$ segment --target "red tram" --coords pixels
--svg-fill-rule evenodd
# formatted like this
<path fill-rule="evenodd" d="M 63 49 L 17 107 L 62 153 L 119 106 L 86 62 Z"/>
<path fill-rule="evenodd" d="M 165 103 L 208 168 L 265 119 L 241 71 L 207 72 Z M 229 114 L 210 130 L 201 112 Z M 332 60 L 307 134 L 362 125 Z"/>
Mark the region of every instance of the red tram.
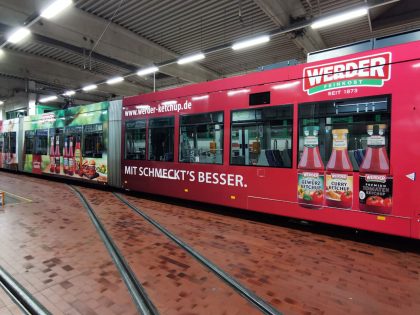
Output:
<path fill-rule="evenodd" d="M 413 42 L 338 58 L 192 85 L 165 91 L 124 98 L 122 113 L 122 186 L 127 189 L 263 212 L 415 238 L 420 238 L 420 185 L 416 177 L 420 167 L 420 113 L 420 42 Z"/>

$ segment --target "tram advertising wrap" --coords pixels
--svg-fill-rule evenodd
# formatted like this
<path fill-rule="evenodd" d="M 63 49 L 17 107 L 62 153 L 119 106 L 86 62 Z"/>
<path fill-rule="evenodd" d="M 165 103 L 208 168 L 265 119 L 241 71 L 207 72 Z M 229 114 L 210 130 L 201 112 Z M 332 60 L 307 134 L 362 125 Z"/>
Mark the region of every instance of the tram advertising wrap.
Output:
<path fill-rule="evenodd" d="M 415 88 L 420 79 L 420 41 L 336 58 L 192 85 L 123 99 L 122 117 L 122 184 L 123 188 L 304 219 L 418 238 L 420 237 L 420 212 L 416 195 L 420 188 L 415 176 L 419 169 L 420 152 L 412 139 L 420 138 L 420 128 L 417 105 L 420 94 Z"/>
<path fill-rule="evenodd" d="M 19 169 L 18 168 L 18 160 L 19 152 L 18 148 L 19 128 L 19 118 L 15 118 L 10 120 L 0 121 L 0 168 L 15 170 Z"/>
<path fill-rule="evenodd" d="M 418 198 L 420 187 L 417 175 L 420 171 L 420 151 L 417 140 L 420 136 L 420 92 L 416 87 L 420 85 L 420 41 L 407 43 L 311 63 L 258 72 L 134 96 L 118 100 L 71 108 L 34 116 L 0 122 L 0 168 L 14 169 L 44 176 L 57 176 L 108 185 L 123 189 L 167 196 L 248 210 L 420 239 L 420 209 Z"/>
<path fill-rule="evenodd" d="M 26 117 L 24 123 L 24 171 L 36 174 L 44 174 L 68 177 L 103 183 L 107 183 L 108 169 L 107 165 L 108 129 L 108 102 L 103 102 L 90 105 L 71 108 L 35 116 Z"/>

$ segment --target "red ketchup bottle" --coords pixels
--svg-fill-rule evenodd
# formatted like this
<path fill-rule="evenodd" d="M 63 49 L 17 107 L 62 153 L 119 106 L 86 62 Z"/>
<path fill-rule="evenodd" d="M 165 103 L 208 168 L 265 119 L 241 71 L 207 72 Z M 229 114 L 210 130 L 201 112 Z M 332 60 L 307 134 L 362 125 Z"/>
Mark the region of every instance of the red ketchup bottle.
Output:
<path fill-rule="evenodd" d="M 327 170 L 342 171 L 352 171 L 353 169 L 348 153 L 347 148 L 347 144 L 348 142 L 347 137 L 348 133 L 348 129 L 332 129 L 333 141 L 333 149 L 329 160 L 326 167 Z"/>
<path fill-rule="evenodd" d="M 51 137 L 50 154 L 50 173 L 54 173 L 55 171 L 55 159 L 54 142 L 54 136 Z"/>
<path fill-rule="evenodd" d="M 369 136 L 367 142 L 368 146 L 363 160 L 360 167 L 360 172 L 363 173 L 388 174 L 390 169 L 388 155 L 385 146 L 385 138 L 384 134 L 386 129 L 386 124 L 378 124 L 376 125 L 368 125 L 367 132 Z"/>
<path fill-rule="evenodd" d="M 64 174 L 68 174 L 68 167 L 69 161 L 67 147 L 68 143 L 67 139 L 68 139 L 66 136 L 63 149 L 63 170 Z"/>
<path fill-rule="evenodd" d="M 353 167 L 348 154 L 348 129 L 332 129 L 333 145 L 332 152 L 326 167 L 327 171 L 326 176 L 326 202 L 328 206 L 343 208 L 351 208 L 353 199 L 353 177 L 352 175 Z"/>
<path fill-rule="evenodd" d="M 390 171 L 390 166 L 385 144 L 386 144 L 385 137 L 386 124 L 367 125 L 368 140 L 367 138 L 367 147 L 365 155 L 360 167 L 360 182 L 359 202 L 360 210 L 376 213 L 385 214 L 390 214 L 392 211 L 393 198 L 392 200 L 392 182 L 387 175 Z"/>
<path fill-rule="evenodd" d="M 303 128 L 304 134 L 304 148 L 303 153 L 300 159 L 298 166 L 299 169 L 316 170 L 324 170 L 324 165 L 322 161 L 318 145 L 318 140 L 319 126 L 309 126 Z"/>
<path fill-rule="evenodd" d="M 74 159 L 73 146 L 73 137 L 70 137 L 69 142 L 68 160 L 68 175 L 73 176 L 74 174 L 75 163 Z"/>
<path fill-rule="evenodd" d="M 60 150 L 59 140 L 59 136 L 57 134 L 56 138 L 55 155 L 55 173 L 58 174 L 60 173 L 60 161 L 61 157 Z"/>
<path fill-rule="evenodd" d="M 307 126 L 303 128 L 304 138 L 304 145 L 303 152 L 298 165 L 299 170 L 298 173 L 298 202 L 301 206 L 314 209 L 315 208 L 322 208 L 324 201 L 324 173 L 323 175 L 324 165 L 319 151 L 318 142 L 319 126 Z"/>

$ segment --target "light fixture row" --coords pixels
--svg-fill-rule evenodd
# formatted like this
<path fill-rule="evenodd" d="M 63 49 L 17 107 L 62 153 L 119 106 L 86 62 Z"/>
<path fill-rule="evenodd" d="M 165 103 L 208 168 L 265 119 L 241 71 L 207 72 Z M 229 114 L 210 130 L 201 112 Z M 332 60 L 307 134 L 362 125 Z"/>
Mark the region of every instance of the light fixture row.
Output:
<path fill-rule="evenodd" d="M 359 8 L 345 12 L 340 14 L 317 19 L 309 25 L 314 29 L 328 26 L 366 15 L 368 12 L 368 7 L 359 7 Z M 40 18 L 50 19 L 56 16 L 72 4 L 72 0 L 56 0 L 45 9 L 41 11 Z M 231 49 L 238 50 L 247 48 L 269 42 L 270 40 L 270 35 L 265 34 L 260 36 L 236 42 L 231 45 Z M 30 34 L 28 27 L 20 27 L 13 32 L 7 39 L 7 42 L 14 43 L 14 44 L 20 42 Z M 182 65 L 205 59 L 205 52 L 200 52 L 195 54 L 187 55 L 176 60 L 177 64 Z M 124 81 L 124 77 L 120 76 L 105 80 L 107 81 L 88 85 L 81 88 L 84 92 L 95 90 L 98 84 L 106 83 L 110 85 L 116 84 Z M 144 76 L 156 73 L 160 69 L 154 65 L 153 66 L 138 70 L 136 74 L 139 76 Z M 50 96 L 39 99 L 42 102 L 49 102 L 57 99 L 57 96 Z M 65 92 L 61 95 L 68 97 L 73 95 L 79 90 L 70 90 Z M 133 74 L 129 74 L 125 76 L 130 76 Z M 171 62 L 163 65 L 171 64 Z"/>

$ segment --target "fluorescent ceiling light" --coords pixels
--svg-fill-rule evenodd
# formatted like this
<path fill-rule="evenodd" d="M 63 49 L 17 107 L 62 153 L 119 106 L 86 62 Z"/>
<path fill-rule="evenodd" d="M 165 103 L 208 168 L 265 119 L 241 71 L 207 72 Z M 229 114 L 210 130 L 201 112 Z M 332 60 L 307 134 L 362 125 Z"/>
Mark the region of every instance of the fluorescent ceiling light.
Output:
<path fill-rule="evenodd" d="M 248 89 L 238 89 L 240 90 L 236 90 L 228 91 L 227 94 L 228 96 L 232 96 L 237 94 L 241 94 L 250 92 L 250 90 Z"/>
<path fill-rule="evenodd" d="M 76 92 L 74 90 L 71 90 L 67 91 L 62 95 L 67 96 L 71 96 L 75 94 Z"/>
<path fill-rule="evenodd" d="M 89 91 L 93 90 L 97 88 L 97 85 L 93 84 L 91 85 L 89 85 L 82 88 L 83 91 Z"/>
<path fill-rule="evenodd" d="M 60 13 L 65 9 L 71 4 L 72 4 L 72 0 L 56 0 L 45 9 L 41 12 L 40 16 L 43 18 L 49 19 L 54 17 Z"/>
<path fill-rule="evenodd" d="M 184 64 L 196 61 L 201 60 L 205 58 L 205 55 L 202 53 L 199 53 L 192 55 L 181 58 L 176 62 L 181 65 Z"/>
<path fill-rule="evenodd" d="M 319 21 L 316 21 L 310 26 L 314 29 L 316 29 L 324 27 L 343 22 L 359 17 L 366 15 L 368 12 L 368 8 L 364 7 L 360 8 L 343 13 L 320 19 Z"/>
<path fill-rule="evenodd" d="M 260 36 L 252 39 L 240 41 L 236 43 L 233 44 L 232 47 L 233 50 L 238 50 L 256 45 L 268 42 L 270 41 L 270 36 L 266 35 L 262 36 Z"/>
<path fill-rule="evenodd" d="M 4 101 L 0 101 L 0 105 L 3 105 L 4 103 Z"/>
<path fill-rule="evenodd" d="M 50 96 L 42 98 L 39 101 L 39 102 L 44 103 L 52 101 L 57 100 L 57 96 Z"/>
<path fill-rule="evenodd" d="M 122 77 L 114 77 L 116 78 L 112 78 L 106 81 L 106 83 L 110 85 L 122 82 L 123 80 L 124 82 L 124 78 Z"/>
<path fill-rule="evenodd" d="M 17 43 L 19 42 L 25 38 L 30 34 L 30 30 L 26 28 L 22 27 L 20 28 L 19 28 L 10 35 L 7 39 L 7 41 L 13 43 Z"/>
<path fill-rule="evenodd" d="M 151 66 L 153 67 L 146 68 L 138 71 L 137 74 L 139 76 L 143 76 L 157 72 L 159 69 L 159 68 L 155 66 Z"/>
<path fill-rule="evenodd" d="M 300 83 L 299 81 L 295 81 L 293 82 L 285 83 L 273 86 L 272 88 L 276 90 L 281 89 L 285 89 L 295 86 L 299 85 Z"/>
<path fill-rule="evenodd" d="M 209 97 L 209 95 L 201 95 L 203 96 L 198 96 L 192 97 L 192 100 L 196 101 L 197 100 L 201 100 L 210 98 Z"/>

